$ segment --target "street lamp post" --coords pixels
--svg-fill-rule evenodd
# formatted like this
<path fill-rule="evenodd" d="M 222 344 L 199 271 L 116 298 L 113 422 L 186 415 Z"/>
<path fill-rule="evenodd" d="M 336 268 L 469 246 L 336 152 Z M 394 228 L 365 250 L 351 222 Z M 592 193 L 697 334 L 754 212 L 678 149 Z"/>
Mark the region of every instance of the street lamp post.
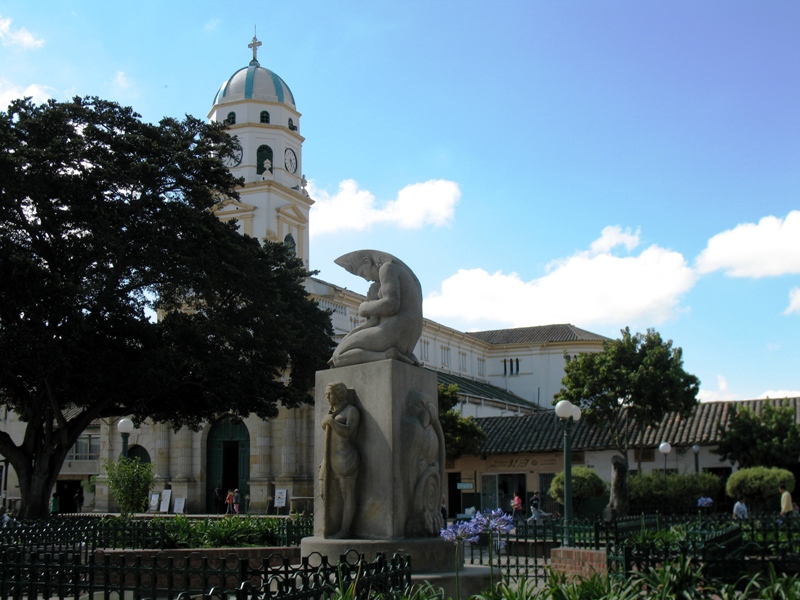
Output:
<path fill-rule="evenodd" d="M 671 447 L 670 443 L 666 442 L 662 442 L 659 447 L 659 451 L 664 455 L 664 471 L 665 491 L 667 486 L 667 456 L 671 451 Z"/>
<path fill-rule="evenodd" d="M 700 447 L 697 443 L 692 446 L 692 450 L 694 454 L 695 467 L 695 471 L 698 475 L 700 471 L 699 468 L 699 457 Z"/>
<path fill-rule="evenodd" d="M 127 418 L 122 418 L 117 422 L 117 427 L 122 439 L 122 458 L 128 458 L 128 439 L 134 428 L 133 422 Z"/>
<path fill-rule="evenodd" d="M 572 485 L 571 462 L 571 432 L 573 423 L 578 421 L 581 416 L 580 408 L 567 400 L 562 400 L 557 403 L 555 409 L 556 414 L 561 421 L 564 433 L 564 527 L 565 531 L 564 542 L 564 546 L 571 546 L 572 540 L 571 530 L 572 514 Z"/>

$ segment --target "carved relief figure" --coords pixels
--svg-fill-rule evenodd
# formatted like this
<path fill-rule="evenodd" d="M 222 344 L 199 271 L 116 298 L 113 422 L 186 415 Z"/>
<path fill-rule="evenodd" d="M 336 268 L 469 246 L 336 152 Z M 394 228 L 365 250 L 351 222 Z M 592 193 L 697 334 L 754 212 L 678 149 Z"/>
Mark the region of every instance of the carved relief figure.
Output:
<path fill-rule="evenodd" d="M 353 441 L 359 430 L 361 416 L 358 408 L 351 404 L 349 396 L 350 392 L 344 383 L 336 382 L 328 385 L 326 389 L 326 398 L 329 404 L 329 411 L 322 421 L 322 427 L 325 432 L 325 447 L 322 464 L 320 468 L 321 488 L 325 502 L 327 514 L 326 523 L 338 523 L 338 532 L 325 531 L 325 536 L 336 539 L 349 538 L 356 507 L 356 484 L 360 460 L 359 452 Z"/>
<path fill-rule="evenodd" d="M 335 262 L 352 273 L 374 283 L 370 287 L 366 301 L 359 306 L 359 315 L 367 320 L 343 338 L 329 362 L 333 367 L 338 367 L 390 359 L 395 359 L 415 365 L 420 364 L 412 352 L 422 332 L 422 295 L 420 283 L 412 271 L 401 261 L 388 253 L 372 250 L 359 250 L 339 257 Z"/>
<path fill-rule="evenodd" d="M 440 503 L 442 495 L 442 473 L 445 457 L 445 448 L 443 432 L 438 417 L 438 411 L 435 403 L 429 400 L 425 394 L 413 392 L 408 396 L 408 402 L 402 425 L 405 460 L 409 498 L 408 513 L 405 526 L 405 535 L 409 537 L 437 536 L 444 525 Z"/>

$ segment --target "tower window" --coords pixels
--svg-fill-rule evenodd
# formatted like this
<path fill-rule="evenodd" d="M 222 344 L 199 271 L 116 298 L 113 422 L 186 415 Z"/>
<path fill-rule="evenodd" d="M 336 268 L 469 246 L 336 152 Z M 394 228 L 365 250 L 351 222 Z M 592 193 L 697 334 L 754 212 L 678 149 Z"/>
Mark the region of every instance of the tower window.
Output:
<path fill-rule="evenodd" d="M 261 111 L 260 116 L 260 123 L 265 124 L 269 124 L 270 122 L 270 116 L 268 111 Z"/>
<path fill-rule="evenodd" d="M 284 239 L 284 244 L 287 248 L 291 250 L 292 254 L 296 255 L 296 243 L 294 238 L 291 234 L 287 234 Z"/>
<path fill-rule="evenodd" d="M 262 145 L 257 150 L 256 164 L 257 168 L 257 174 L 262 174 L 266 172 L 273 173 L 273 152 L 270 146 Z"/>
<path fill-rule="evenodd" d="M 236 116 L 235 112 L 229 112 L 225 120 L 229 125 L 235 124 L 236 122 Z"/>
<path fill-rule="evenodd" d="M 289 118 L 288 123 L 288 128 L 293 131 L 297 131 L 297 127 L 294 124 L 294 123 L 293 119 Z"/>

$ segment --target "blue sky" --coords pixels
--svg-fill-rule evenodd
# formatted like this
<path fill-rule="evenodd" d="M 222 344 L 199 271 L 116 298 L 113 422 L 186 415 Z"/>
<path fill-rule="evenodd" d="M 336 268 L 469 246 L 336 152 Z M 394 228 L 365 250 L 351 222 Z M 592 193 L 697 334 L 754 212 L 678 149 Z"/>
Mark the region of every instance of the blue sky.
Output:
<path fill-rule="evenodd" d="M 800 3 L 788 0 L 552 1 L 423 0 L 250 2 L 162 1 L 122 3 L 50 0 L 37 3 L 0 0 L 0 106 L 21 95 L 64 100 L 74 95 L 95 95 L 130 105 L 150 121 L 187 114 L 205 118 L 219 84 L 252 58 L 247 46 L 257 26 L 260 64 L 278 73 L 290 85 L 302 116 L 303 166 L 313 198 L 311 264 L 321 278 L 364 293 L 367 285 L 333 264 L 335 257 L 358 248 L 377 248 L 397 255 L 416 271 L 423 286 L 425 316 L 458 329 L 477 330 L 567 322 L 614 338 L 625 325 L 638 332 L 653 327 L 684 350 L 685 367 L 701 379 L 703 400 L 800 396 L 800 34 Z"/>

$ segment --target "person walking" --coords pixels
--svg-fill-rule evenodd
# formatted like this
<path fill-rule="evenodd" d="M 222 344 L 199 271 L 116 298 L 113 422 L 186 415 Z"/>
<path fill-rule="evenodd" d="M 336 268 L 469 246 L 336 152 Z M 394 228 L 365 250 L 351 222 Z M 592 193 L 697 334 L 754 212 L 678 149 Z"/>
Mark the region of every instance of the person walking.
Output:
<path fill-rule="evenodd" d="M 55 516 L 60 512 L 59 499 L 57 493 L 53 493 L 50 502 L 50 512 L 51 516 Z"/>
<path fill-rule="evenodd" d="M 514 525 L 519 521 L 524 521 L 524 505 L 519 491 L 515 492 L 511 503 L 512 513 L 512 518 Z"/>
<path fill-rule="evenodd" d="M 740 497 L 734 505 L 733 510 L 733 520 L 744 520 L 748 518 L 748 510 L 744 502 L 744 498 Z"/>
<path fill-rule="evenodd" d="M 794 511 L 794 507 L 791 494 L 786 488 L 785 484 L 779 484 L 779 492 L 781 493 L 780 504 L 780 517 L 785 518 L 791 516 Z"/>
<path fill-rule="evenodd" d="M 238 489 L 234 489 L 233 501 L 233 505 L 235 514 L 238 515 L 240 514 L 240 504 L 241 500 L 240 493 Z"/>

